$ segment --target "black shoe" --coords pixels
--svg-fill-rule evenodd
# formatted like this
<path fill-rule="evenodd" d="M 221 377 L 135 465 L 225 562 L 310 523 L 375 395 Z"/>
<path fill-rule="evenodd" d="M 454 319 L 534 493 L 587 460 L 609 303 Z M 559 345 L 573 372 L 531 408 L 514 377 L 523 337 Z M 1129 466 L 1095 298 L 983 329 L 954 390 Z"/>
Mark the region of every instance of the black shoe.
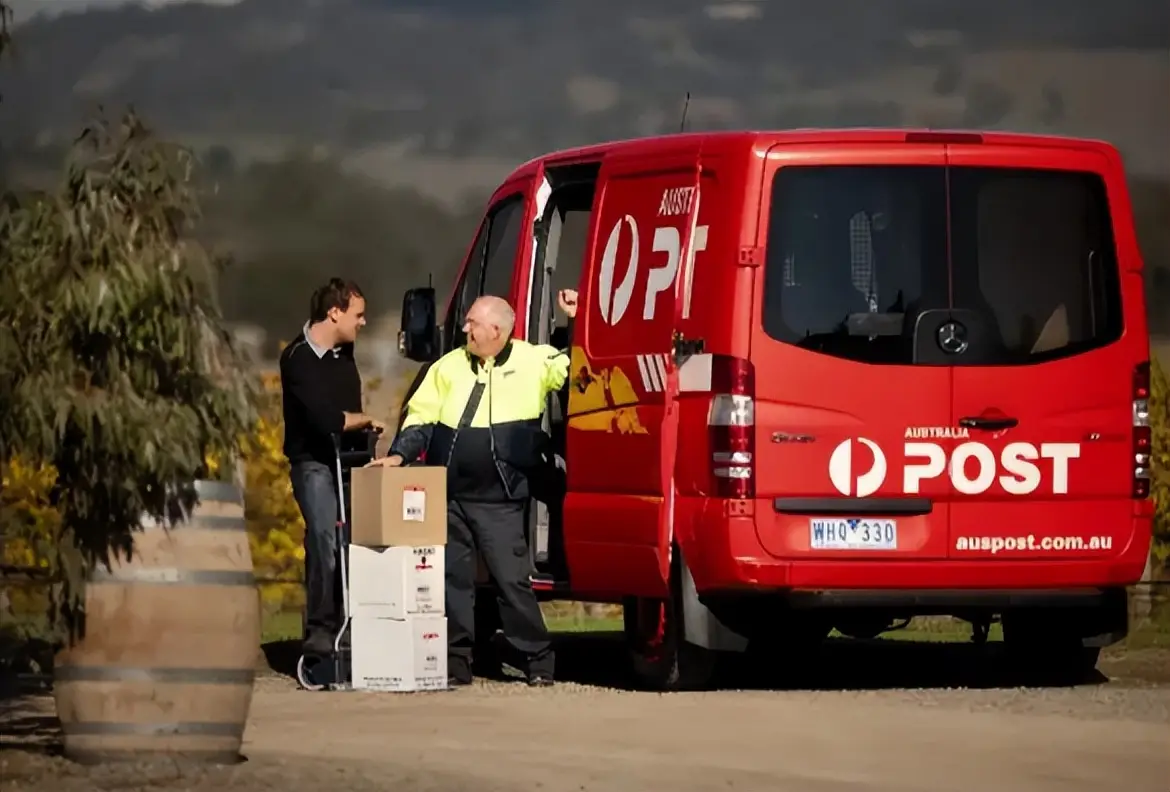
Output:
<path fill-rule="evenodd" d="M 554 674 L 555 656 L 550 648 L 539 654 L 528 657 L 525 670 L 525 676 L 530 687 L 551 687 L 554 683 Z"/>
<path fill-rule="evenodd" d="M 447 682 L 448 687 L 453 688 L 467 686 L 471 685 L 473 681 L 473 678 L 469 676 L 465 677 L 454 675 L 449 675 Z"/>

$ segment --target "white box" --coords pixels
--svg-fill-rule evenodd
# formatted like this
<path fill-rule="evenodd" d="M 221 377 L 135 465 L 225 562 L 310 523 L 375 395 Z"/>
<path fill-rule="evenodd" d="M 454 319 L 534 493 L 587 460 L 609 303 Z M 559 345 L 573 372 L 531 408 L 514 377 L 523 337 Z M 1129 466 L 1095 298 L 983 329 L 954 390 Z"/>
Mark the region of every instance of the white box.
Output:
<path fill-rule="evenodd" d="M 402 619 L 414 614 L 443 614 L 445 610 L 445 567 L 444 546 L 373 548 L 351 545 L 349 549 L 348 583 L 349 587 L 350 613 L 355 617 L 387 618 Z"/>
<path fill-rule="evenodd" d="M 403 692 L 446 689 L 448 669 L 447 658 L 447 619 L 440 615 L 415 615 L 402 619 L 363 617 L 353 619 L 351 627 L 352 681 L 355 690 Z"/>

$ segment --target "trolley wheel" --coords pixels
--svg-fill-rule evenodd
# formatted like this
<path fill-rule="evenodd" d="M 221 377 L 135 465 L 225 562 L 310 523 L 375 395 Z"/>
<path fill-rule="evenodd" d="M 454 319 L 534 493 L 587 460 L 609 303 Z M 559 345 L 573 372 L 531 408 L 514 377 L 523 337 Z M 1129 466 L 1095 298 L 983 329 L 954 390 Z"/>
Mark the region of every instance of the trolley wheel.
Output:
<path fill-rule="evenodd" d="M 325 681 L 318 681 L 318 677 L 324 676 L 323 672 L 329 664 L 329 659 L 314 655 L 302 655 L 298 659 L 296 667 L 296 678 L 302 689 L 309 691 L 320 691 L 326 688 Z"/>

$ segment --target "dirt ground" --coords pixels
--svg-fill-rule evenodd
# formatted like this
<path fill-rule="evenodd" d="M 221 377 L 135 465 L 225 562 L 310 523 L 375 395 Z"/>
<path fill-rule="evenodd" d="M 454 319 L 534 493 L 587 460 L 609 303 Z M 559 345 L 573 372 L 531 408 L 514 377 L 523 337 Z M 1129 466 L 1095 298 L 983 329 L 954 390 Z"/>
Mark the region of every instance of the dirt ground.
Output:
<path fill-rule="evenodd" d="M 742 689 L 696 694 L 654 695 L 627 691 L 620 645 L 611 635 L 565 637 L 560 648 L 562 684 L 536 692 L 513 682 L 481 682 L 466 690 L 411 695 L 301 692 L 284 674 L 268 671 L 258 681 L 244 748 L 247 762 L 227 768 L 190 768 L 164 762 L 85 769 L 58 758 L 51 698 L 25 689 L 1 703 L 0 792 L 78 792 L 82 790 L 301 791 L 413 790 L 440 792 L 634 790 L 792 790 L 796 792 L 965 792 L 1073 792 L 1124 789 L 1128 792 L 1170 791 L 1170 654 L 1162 648 L 1113 654 L 1101 663 L 1102 678 L 1071 688 L 1028 688 L 1009 678 L 994 652 L 966 646 L 881 642 L 832 644 L 803 669 L 788 674 L 785 690 L 752 688 L 742 674 L 728 677 Z M 269 647 L 268 662 L 282 671 L 289 656 L 288 647 Z"/>

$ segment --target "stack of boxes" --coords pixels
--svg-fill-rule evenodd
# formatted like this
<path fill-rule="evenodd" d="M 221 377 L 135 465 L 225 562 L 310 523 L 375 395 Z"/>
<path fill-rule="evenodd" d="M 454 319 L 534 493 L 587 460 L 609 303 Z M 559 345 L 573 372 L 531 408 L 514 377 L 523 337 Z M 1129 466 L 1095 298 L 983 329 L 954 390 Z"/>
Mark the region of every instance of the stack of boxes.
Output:
<path fill-rule="evenodd" d="M 447 631 L 444 594 L 446 526 L 447 522 L 446 469 L 441 467 L 355 468 L 351 473 L 350 543 L 348 574 L 351 627 L 352 684 L 355 689 L 399 692 L 444 689 L 447 685 Z"/>

